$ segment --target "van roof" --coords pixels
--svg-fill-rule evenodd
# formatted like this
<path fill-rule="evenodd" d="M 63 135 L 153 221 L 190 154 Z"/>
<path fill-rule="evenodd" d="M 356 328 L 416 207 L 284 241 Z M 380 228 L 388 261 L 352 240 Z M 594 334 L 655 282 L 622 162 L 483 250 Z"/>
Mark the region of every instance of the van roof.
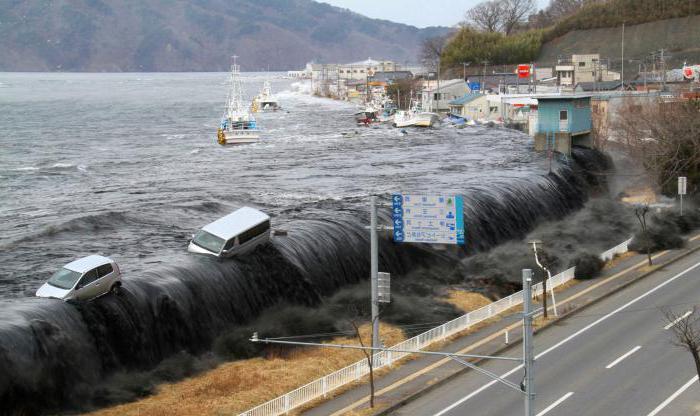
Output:
<path fill-rule="evenodd" d="M 86 272 L 98 266 L 109 263 L 114 262 L 109 258 L 98 255 L 91 255 L 76 260 L 64 266 L 64 268 L 81 273 Z"/>
<path fill-rule="evenodd" d="M 268 215 L 256 209 L 249 207 L 243 207 L 203 227 L 202 230 L 221 238 L 227 240 L 253 227 L 270 219 Z"/>

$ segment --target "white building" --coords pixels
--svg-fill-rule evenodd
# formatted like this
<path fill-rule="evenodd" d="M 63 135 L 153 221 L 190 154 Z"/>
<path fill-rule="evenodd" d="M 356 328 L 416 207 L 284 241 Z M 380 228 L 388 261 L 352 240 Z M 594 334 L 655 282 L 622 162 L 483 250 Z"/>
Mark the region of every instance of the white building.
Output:
<path fill-rule="evenodd" d="M 561 86 L 574 87 L 577 83 L 586 82 L 599 82 L 621 80 L 620 73 L 609 70 L 609 62 L 601 59 L 599 54 L 573 54 L 570 60 L 561 60 L 555 67 L 555 74 L 557 78 L 557 84 Z"/>
<path fill-rule="evenodd" d="M 365 61 L 362 61 L 345 64 L 340 64 L 338 67 L 338 74 L 341 79 L 365 79 L 373 75 L 378 72 L 393 72 L 397 70 L 398 65 L 392 61 L 385 60 L 379 61 L 369 58 Z"/>
<path fill-rule="evenodd" d="M 450 110 L 449 102 L 465 95 L 470 91 L 466 83 L 463 79 L 459 78 L 460 79 L 444 80 L 439 81 L 439 89 L 437 80 L 427 80 L 423 81 L 421 93 L 423 108 L 430 111 L 437 112 L 445 112 Z"/>

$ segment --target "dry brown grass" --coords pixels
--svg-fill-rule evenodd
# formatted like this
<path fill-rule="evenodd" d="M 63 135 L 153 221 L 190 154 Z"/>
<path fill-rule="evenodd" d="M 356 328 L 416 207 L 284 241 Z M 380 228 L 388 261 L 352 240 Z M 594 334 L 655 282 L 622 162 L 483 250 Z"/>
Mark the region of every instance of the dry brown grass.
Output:
<path fill-rule="evenodd" d="M 176 383 L 160 385 L 156 394 L 135 402 L 120 405 L 90 413 L 95 416 L 145 416 L 234 415 L 276 397 L 338 369 L 364 358 L 362 351 L 321 348 L 309 348 L 301 347 L 282 357 L 264 358 L 255 358 L 227 363 L 200 375 Z M 393 345 L 405 339 L 402 330 L 388 325 L 381 325 L 382 338 L 386 345 Z M 369 325 L 364 325 L 360 328 L 364 343 L 369 342 L 371 329 Z M 332 339 L 331 343 L 358 344 L 354 337 Z"/>
<path fill-rule="evenodd" d="M 448 296 L 442 299 L 446 302 L 451 304 L 465 312 L 469 312 L 480 308 L 493 302 L 481 293 L 471 292 L 457 289 L 453 289 L 448 292 Z"/>

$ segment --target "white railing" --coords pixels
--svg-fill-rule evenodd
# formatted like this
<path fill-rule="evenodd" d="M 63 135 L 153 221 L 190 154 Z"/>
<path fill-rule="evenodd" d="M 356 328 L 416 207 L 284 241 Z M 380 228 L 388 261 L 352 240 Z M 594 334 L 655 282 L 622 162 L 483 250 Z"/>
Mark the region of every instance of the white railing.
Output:
<path fill-rule="evenodd" d="M 360 379 L 369 373 L 368 362 L 364 359 L 357 362 L 296 389 L 290 392 L 240 414 L 240 416 L 278 416 L 320 397 L 325 397 L 327 393 L 337 388 Z M 397 344 L 390 348 L 401 350 L 420 350 L 435 342 L 443 340 L 478 323 L 491 318 L 523 302 L 523 292 L 519 291 L 497 301 L 447 322 L 442 325 Z M 386 350 L 374 355 L 374 370 L 390 365 L 395 361 L 409 355 L 409 353 Z M 554 288 L 573 279 L 576 269 L 572 267 L 548 280 L 550 288 Z M 533 285 L 532 291 L 533 295 L 541 294 L 542 282 Z"/>
<path fill-rule="evenodd" d="M 364 359 L 357 362 L 296 389 L 290 392 L 240 414 L 239 416 L 276 416 L 286 413 L 295 408 L 318 398 L 324 397 L 331 391 L 337 388 L 360 379 L 369 373 L 368 363 Z M 390 348 L 401 350 L 420 350 L 435 342 L 443 340 L 478 323 L 491 318 L 523 302 L 523 292 L 519 291 L 497 301 L 447 322 L 442 325 L 397 344 Z M 387 366 L 410 354 L 403 352 L 387 350 L 374 355 L 375 370 Z M 549 281 L 548 287 L 553 289 L 573 279 L 576 273 L 573 267 L 554 276 Z M 603 253 L 599 257 L 606 262 L 611 259 L 617 254 L 628 252 L 628 246 L 632 239 L 631 238 Z M 542 294 L 542 282 L 533 285 L 532 290 L 533 297 Z"/>
<path fill-rule="evenodd" d="M 629 251 L 628 246 L 634 238 L 632 237 L 627 240 L 616 246 L 604 252 L 600 256 L 601 260 L 605 261 L 609 261 L 613 259 L 615 255 L 623 254 Z"/>

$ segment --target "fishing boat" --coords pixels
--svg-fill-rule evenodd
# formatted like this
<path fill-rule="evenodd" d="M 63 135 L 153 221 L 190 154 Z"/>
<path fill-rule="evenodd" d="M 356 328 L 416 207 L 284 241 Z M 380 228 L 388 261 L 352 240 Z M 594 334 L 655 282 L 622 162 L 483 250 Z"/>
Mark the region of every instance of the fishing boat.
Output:
<path fill-rule="evenodd" d="M 230 88 L 227 100 L 226 108 L 219 128 L 217 132 L 217 142 L 221 145 L 230 145 L 256 143 L 260 140 L 260 130 L 251 109 L 243 106 L 242 93 L 242 88 L 240 76 L 240 67 L 236 62 L 236 56 L 231 66 L 230 79 Z"/>
<path fill-rule="evenodd" d="M 278 102 L 277 98 L 272 94 L 271 90 L 270 81 L 265 81 L 262 89 L 260 93 L 254 98 L 253 103 L 253 111 L 276 111 L 281 109 Z"/>
<path fill-rule="evenodd" d="M 422 110 L 422 105 L 418 102 L 412 101 L 411 106 L 409 110 L 398 110 L 394 116 L 393 126 L 398 128 L 414 126 L 415 127 L 432 127 L 438 120 L 438 115 L 435 113 Z"/>

